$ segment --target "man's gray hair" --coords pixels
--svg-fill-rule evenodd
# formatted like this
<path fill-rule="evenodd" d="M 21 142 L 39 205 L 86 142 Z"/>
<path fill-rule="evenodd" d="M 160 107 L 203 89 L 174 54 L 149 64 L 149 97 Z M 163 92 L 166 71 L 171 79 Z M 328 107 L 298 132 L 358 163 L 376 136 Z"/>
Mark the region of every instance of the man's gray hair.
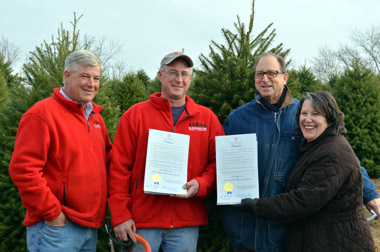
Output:
<path fill-rule="evenodd" d="M 92 52 L 88 50 L 79 50 L 73 52 L 66 57 L 65 62 L 64 71 L 68 71 L 72 73 L 77 71 L 78 69 L 78 65 L 85 66 L 85 67 L 89 66 L 96 67 L 100 67 L 101 72 L 103 67 L 103 66 L 101 61 L 97 55 Z"/>
<path fill-rule="evenodd" d="M 256 61 L 255 65 L 254 66 L 254 71 L 256 71 L 256 68 L 258 64 L 261 59 L 267 56 L 271 56 L 275 58 L 277 58 L 276 59 L 280 65 L 280 69 L 282 72 L 286 72 L 286 64 L 285 59 L 281 56 L 271 52 L 267 52 L 262 54 L 261 54 Z"/>

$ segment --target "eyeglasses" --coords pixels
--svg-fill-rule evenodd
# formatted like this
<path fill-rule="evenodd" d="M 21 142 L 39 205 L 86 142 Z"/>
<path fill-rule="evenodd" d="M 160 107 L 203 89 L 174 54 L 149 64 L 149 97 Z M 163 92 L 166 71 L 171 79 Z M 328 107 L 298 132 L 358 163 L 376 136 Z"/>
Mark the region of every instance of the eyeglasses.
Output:
<path fill-rule="evenodd" d="M 181 78 L 185 80 L 189 79 L 191 75 L 191 74 L 187 72 L 183 72 L 180 74 L 179 73 L 178 71 L 173 71 L 175 70 L 169 71 L 168 72 L 164 70 L 161 71 L 167 74 L 171 77 L 173 78 L 177 78 L 178 76 L 181 75 Z"/>
<path fill-rule="evenodd" d="M 268 78 L 273 78 L 277 77 L 278 74 L 285 74 L 285 72 L 272 70 L 270 70 L 266 72 L 260 71 L 255 72 L 255 75 L 254 75 L 256 79 L 262 79 L 264 76 L 266 74 Z"/>

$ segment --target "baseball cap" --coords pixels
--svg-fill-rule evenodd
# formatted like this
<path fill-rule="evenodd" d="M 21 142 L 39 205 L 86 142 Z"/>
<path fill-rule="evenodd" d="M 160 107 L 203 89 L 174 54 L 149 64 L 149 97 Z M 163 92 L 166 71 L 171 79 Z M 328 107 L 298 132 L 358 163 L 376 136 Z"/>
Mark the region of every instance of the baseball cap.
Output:
<path fill-rule="evenodd" d="M 174 60 L 181 59 L 185 60 L 191 68 L 193 66 L 193 62 L 190 57 L 186 55 L 181 53 L 182 52 L 173 52 L 168 54 L 162 59 L 160 67 L 161 68 L 165 65 L 167 65 L 173 62 Z"/>

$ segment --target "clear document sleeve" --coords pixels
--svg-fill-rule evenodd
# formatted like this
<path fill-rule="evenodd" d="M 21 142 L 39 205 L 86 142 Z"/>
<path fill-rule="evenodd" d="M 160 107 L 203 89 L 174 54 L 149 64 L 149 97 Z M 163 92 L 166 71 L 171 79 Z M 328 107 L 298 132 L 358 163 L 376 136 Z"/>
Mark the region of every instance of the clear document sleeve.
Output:
<path fill-rule="evenodd" d="M 187 171 L 189 147 L 190 136 L 176 133 L 150 129 L 149 132 L 144 181 L 144 192 L 154 194 L 167 194 L 171 195 L 178 194 L 187 194 L 186 190 L 182 188 L 187 181 Z"/>
<path fill-rule="evenodd" d="M 256 134 L 242 134 L 238 135 L 218 136 L 216 138 L 216 156 L 217 178 L 217 205 L 239 204 L 243 198 L 259 198 L 259 186 L 257 160 L 257 143 Z"/>

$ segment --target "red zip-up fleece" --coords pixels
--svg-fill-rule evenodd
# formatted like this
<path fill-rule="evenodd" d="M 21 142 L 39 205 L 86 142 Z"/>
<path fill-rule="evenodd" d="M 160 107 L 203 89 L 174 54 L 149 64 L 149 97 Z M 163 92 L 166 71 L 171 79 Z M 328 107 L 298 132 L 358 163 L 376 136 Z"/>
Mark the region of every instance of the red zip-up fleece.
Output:
<path fill-rule="evenodd" d="M 68 100 L 59 93 L 60 88 L 56 88 L 52 97 L 43 100 L 35 104 L 22 116 L 16 137 L 15 147 L 9 168 L 10 174 L 20 193 L 22 202 L 27 211 L 24 221 L 24 226 L 31 226 L 44 219 L 50 221 L 58 217 L 61 211 L 72 221 L 82 226 L 98 228 L 102 225 L 106 211 L 107 185 L 107 166 L 110 160 L 112 146 L 103 119 L 99 113 L 103 108 L 93 103 L 93 110 L 87 122 L 84 116 L 84 110 L 80 103 Z"/>
<path fill-rule="evenodd" d="M 224 135 L 223 129 L 216 115 L 209 109 L 194 102 L 190 97 L 186 96 L 186 108 L 174 126 L 171 108 L 168 100 L 161 97 L 161 93 L 156 93 L 150 96 L 150 100 L 136 104 L 126 111 L 121 118 L 114 141 L 112 159 L 109 174 L 108 186 L 109 192 L 108 202 L 111 212 L 111 217 L 113 226 L 133 218 L 137 228 L 175 228 L 189 226 L 208 225 L 208 219 L 203 199 L 215 189 L 216 175 L 215 150 L 215 136 Z M 187 180 L 196 179 L 200 185 L 198 193 L 190 199 L 179 199 L 165 195 L 145 194 L 143 190 L 144 184 L 145 164 L 149 129 L 154 129 L 190 135 L 190 140 L 188 164 L 188 176 Z"/>

